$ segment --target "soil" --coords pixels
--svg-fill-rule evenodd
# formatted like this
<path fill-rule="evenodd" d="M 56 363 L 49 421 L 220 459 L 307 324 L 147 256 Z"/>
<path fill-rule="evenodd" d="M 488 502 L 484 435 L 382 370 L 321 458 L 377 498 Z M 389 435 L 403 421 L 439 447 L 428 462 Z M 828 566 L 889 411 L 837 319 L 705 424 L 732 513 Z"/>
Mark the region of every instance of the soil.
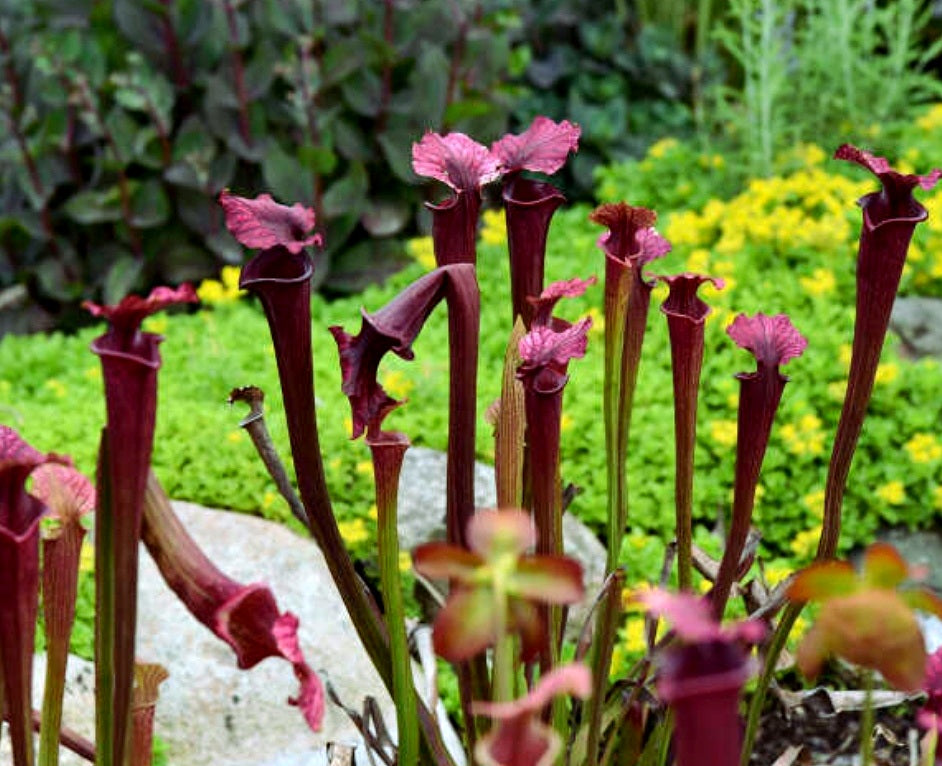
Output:
<path fill-rule="evenodd" d="M 848 766 L 859 763 L 860 711 L 836 712 L 824 691 L 807 698 L 802 704 L 790 707 L 774 696 L 763 717 L 756 745 L 751 757 L 751 766 L 808 766 L 822 764 Z M 920 732 L 915 723 L 915 713 L 919 706 L 913 702 L 875 710 L 874 739 L 874 766 L 909 766 L 918 762 Z"/>

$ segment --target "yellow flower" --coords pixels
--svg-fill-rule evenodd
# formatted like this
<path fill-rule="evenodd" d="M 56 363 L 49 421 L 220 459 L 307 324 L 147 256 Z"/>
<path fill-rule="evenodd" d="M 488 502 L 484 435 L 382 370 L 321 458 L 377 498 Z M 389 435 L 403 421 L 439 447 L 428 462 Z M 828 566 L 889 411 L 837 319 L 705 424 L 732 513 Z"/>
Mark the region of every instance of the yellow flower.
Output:
<path fill-rule="evenodd" d="M 780 565 L 769 565 L 764 568 L 764 577 L 767 585 L 773 587 L 785 579 L 791 574 L 791 570 L 787 567 Z"/>
<path fill-rule="evenodd" d="M 266 510 L 272 507 L 275 503 L 279 495 L 269 490 L 263 494 L 261 505 L 263 510 Z"/>
<path fill-rule="evenodd" d="M 686 270 L 695 273 L 704 273 L 708 272 L 710 253 L 705 249 L 699 248 L 693 250 L 688 257 L 686 265 Z"/>
<path fill-rule="evenodd" d="M 844 399 L 847 385 L 846 381 L 838 381 L 829 383 L 827 387 L 828 395 L 833 399 L 840 401 Z"/>
<path fill-rule="evenodd" d="M 399 399 L 406 397 L 415 386 L 400 370 L 394 370 L 382 374 L 380 382 L 384 389 L 393 397 Z"/>
<path fill-rule="evenodd" d="M 163 315 L 159 316 L 155 316 L 147 317 L 142 324 L 142 329 L 146 331 L 158 334 L 162 334 L 166 331 L 168 324 L 168 320 L 166 316 Z"/>
<path fill-rule="evenodd" d="M 91 542 L 87 537 L 83 541 L 80 552 L 79 571 L 84 573 L 88 573 L 94 571 L 94 548 Z"/>
<path fill-rule="evenodd" d="M 369 540 L 369 533 L 364 519 L 360 518 L 356 518 L 351 520 L 345 520 L 338 522 L 338 527 L 342 538 L 347 545 L 354 546 Z"/>
<path fill-rule="evenodd" d="M 241 431 L 230 431 L 227 435 L 227 440 L 231 443 L 238 443 L 242 441 L 243 435 Z"/>
<path fill-rule="evenodd" d="M 373 469 L 372 461 L 368 460 L 360 461 L 356 464 L 355 469 L 356 473 L 363 475 L 372 475 Z"/>
<path fill-rule="evenodd" d="M 49 389 L 57 398 L 64 398 L 67 396 L 68 390 L 66 386 L 60 381 L 54 378 L 46 381 L 45 384 L 45 388 Z"/>
<path fill-rule="evenodd" d="M 884 384 L 893 382 L 898 377 L 899 371 L 898 365 L 892 362 L 878 364 L 877 371 L 876 370 L 875 382 L 879 384 Z"/>
<path fill-rule="evenodd" d="M 927 463 L 939 460 L 942 456 L 942 445 L 940 445 L 933 435 L 926 433 L 916 433 L 904 446 L 912 461 L 918 463 Z"/>
<path fill-rule="evenodd" d="M 657 159 L 663 158 L 668 152 L 678 146 L 678 142 L 676 138 L 669 137 L 660 140 L 649 147 L 648 152 L 648 156 Z"/>
<path fill-rule="evenodd" d="M 906 496 L 904 484 L 898 480 L 894 480 L 877 488 L 875 495 L 888 505 L 900 505 L 905 502 Z"/>
<path fill-rule="evenodd" d="M 737 425 L 736 421 L 730 420 L 715 420 L 710 422 L 709 426 L 711 438 L 721 446 L 735 446 L 737 439 Z"/>
<path fill-rule="evenodd" d="M 437 265 L 435 260 L 433 240 L 430 236 L 426 237 L 413 238 L 407 242 L 406 247 L 408 254 L 421 265 L 427 269 L 434 269 Z"/>
<path fill-rule="evenodd" d="M 203 280 L 197 288 L 197 295 L 204 304 L 214 304 L 224 302 L 225 290 L 221 282 L 214 280 Z"/>
<path fill-rule="evenodd" d="M 934 509 L 938 510 L 942 510 L 942 486 L 938 486 L 933 489 L 933 505 Z"/>
<path fill-rule="evenodd" d="M 589 331 L 589 335 L 592 337 L 598 337 L 604 335 L 605 325 L 605 321 L 603 313 L 599 311 L 599 309 L 593 306 L 589 308 L 587 313 L 592 321 Z"/>
<path fill-rule="evenodd" d="M 790 548 L 795 555 L 802 559 L 807 559 L 812 557 L 816 552 L 822 529 L 821 525 L 818 525 L 810 529 L 799 532 L 790 544 Z"/>
<path fill-rule="evenodd" d="M 367 512 L 367 517 L 375 522 L 378 518 L 378 508 L 375 503 L 370 506 Z"/>
<path fill-rule="evenodd" d="M 852 357 L 852 344 L 844 343 L 840 345 L 838 352 L 838 358 L 840 363 L 845 367 L 849 365 Z"/>
<path fill-rule="evenodd" d="M 936 103 L 930 107 L 926 113 L 916 120 L 916 126 L 922 131 L 926 133 L 930 133 L 942 128 L 942 103 Z"/>
<path fill-rule="evenodd" d="M 232 294 L 239 294 L 243 292 L 239 290 L 239 282 L 241 271 L 239 267 L 228 265 L 222 268 L 220 275 L 220 280 L 227 293 Z"/>
<path fill-rule="evenodd" d="M 646 652 L 647 648 L 647 643 L 645 639 L 645 621 L 643 617 L 637 616 L 631 616 L 626 621 L 624 633 L 625 638 L 624 645 L 625 651 L 630 654 L 642 654 Z"/>
<path fill-rule="evenodd" d="M 83 371 L 83 376 L 87 379 L 92 381 L 101 380 L 101 370 L 99 366 L 90 366 Z"/>
<path fill-rule="evenodd" d="M 832 270 L 825 268 L 818 268 L 813 271 L 811 277 L 802 277 L 798 279 L 807 294 L 817 297 L 828 294 L 833 293 L 836 287 L 836 279 Z"/>
<path fill-rule="evenodd" d="M 482 215 L 482 221 L 481 238 L 484 243 L 494 245 L 501 245 L 506 244 L 507 240 L 505 217 L 503 209 L 489 209 L 484 211 Z"/>
<path fill-rule="evenodd" d="M 825 494 L 824 490 L 816 490 L 805 495 L 802 501 L 806 508 L 814 515 L 820 519 L 823 515 Z"/>
<path fill-rule="evenodd" d="M 407 551 L 399 551 L 398 556 L 398 568 L 401 573 L 408 573 L 412 568 L 412 563 L 411 554 Z"/>
<path fill-rule="evenodd" d="M 560 428 L 561 432 L 567 432 L 571 430 L 574 424 L 574 420 L 571 415 L 567 413 L 563 413 L 561 417 L 560 424 Z"/>

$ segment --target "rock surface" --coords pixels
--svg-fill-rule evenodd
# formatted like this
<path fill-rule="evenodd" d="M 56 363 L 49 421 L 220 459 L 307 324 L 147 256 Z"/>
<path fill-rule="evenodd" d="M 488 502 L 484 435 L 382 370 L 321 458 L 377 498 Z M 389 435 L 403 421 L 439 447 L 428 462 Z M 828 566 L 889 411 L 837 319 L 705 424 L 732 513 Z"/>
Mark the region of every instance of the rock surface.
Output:
<path fill-rule="evenodd" d="M 942 358 L 942 300 L 928 297 L 913 296 L 897 298 L 894 304 L 890 321 L 890 328 L 901 337 L 907 351 L 915 357 L 932 356 Z"/>
<path fill-rule="evenodd" d="M 249 671 L 238 671 L 232 651 L 189 615 L 163 581 L 143 546 L 141 550 L 137 655 L 141 660 L 162 663 L 171 673 L 162 686 L 156 717 L 157 735 L 166 743 L 171 766 L 202 766 L 208 762 L 225 766 L 319 766 L 326 763 L 326 743 L 358 744 L 357 763 L 366 763 L 359 735 L 345 713 L 329 702 L 322 733 L 311 733 L 297 709 L 286 704 L 288 697 L 296 694 L 298 686 L 289 663 L 270 658 Z M 258 518 L 208 509 L 184 502 L 174 502 L 174 509 L 208 556 L 229 576 L 244 583 L 261 582 L 271 587 L 282 610 L 300 616 L 300 642 L 310 664 L 349 706 L 359 709 L 366 694 L 378 698 L 388 727 L 395 731 L 394 708 L 358 639 L 316 544 L 284 527 Z M 445 454 L 414 447 L 407 452 L 400 491 L 400 537 L 404 549 L 444 535 Z M 92 739 L 94 727 L 94 674 L 91 664 L 73 656 L 70 660 L 64 724 Z M 568 514 L 564 518 L 565 550 L 582 561 L 590 594 L 601 585 L 606 552 L 590 530 Z M 495 505 L 494 468 L 476 465 L 476 504 L 481 508 Z M 40 707 L 44 657 L 36 657 L 35 706 Z M 6 736 L 0 744 L 0 766 L 11 763 Z M 77 766 L 84 762 L 63 750 L 62 766 Z M 576 612 L 569 624 L 580 626 L 584 612 Z"/>
<path fill-rule="evenodd" d="M 310 732 L 297 708 L 287 705 L 287 699 L 298 691 L 290 664 L 270 658 L 249 671 L 238 671 L 232 651 L 189 615 L 164 582 L 142 546 L 140 571 L 137 652 L 139 659 L 162 663 L 171 673 L 162 686 L 156 717 L 157 734 L 167 745 L 168 763 L 174 766 L 201 766 L 210 763 L 226 766 L 319 766 L 326 763 L 326 743 L 359 744 L 358 732 L 343 711 L 328 702 L 322 733 Z M 264 582 L 272 588 L 283 611 L 291 611 L 300 617 L 299 641 L 309 663 L 349 707 L 360 709 L 367 693 L 379 701 L 387 725 L 395 732 L 393 705 L 359 641 L 316 544 L 279 525 L 261 519 L 174 502 L 175 510 L 206 553 L 226 574 L 245 583 Z M 91 664 L 71 657 L 64 724 L 91 738 L 94 730 L 94 676 Z M 37 657 L 36 706 L 41 702 L 43 658 Z M 0 747 L 0 764 L 10 764 L 9 750 Z M 71 756 L 62 760 L 63 766 L 75 766 L 83 762 Z M 357 751 L 357 764 L 367 763 L 360 746 Z"/>

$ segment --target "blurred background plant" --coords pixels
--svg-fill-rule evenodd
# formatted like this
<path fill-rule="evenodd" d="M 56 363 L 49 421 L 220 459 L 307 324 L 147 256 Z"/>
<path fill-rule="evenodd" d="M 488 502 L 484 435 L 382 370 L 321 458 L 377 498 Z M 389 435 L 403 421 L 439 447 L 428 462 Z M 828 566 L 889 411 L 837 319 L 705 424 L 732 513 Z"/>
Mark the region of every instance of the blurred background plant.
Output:
<path fill-rule="evenodd" d="M 409 166 L 411 143 L 427 129 L 455 129 L 495 137 L 506 125 L 509 97 L 505 83 L 510 51 L 508 2 L 411 1 L 193 0 L 5 0 L 0 8 L 0 51 L 3 79 L 0 113 L 4 126 L 0 152 L 0 288 L 16 285 L 32 299 L 32 311 L 1 330 L 73 325 L 79 301 L 90 298 L 112 302 L 133 289 L 206 277 L 241 259 L 241 251 L 225 230 L 215 198 L 225 186 L 251 195 L 263 191 L 315 207 L 329 244 L 317 267 L 317 281 L 331 291 L 352 292 L 402 266 L 405 257 L 393 238 L 414 228 L 421 195 Z"/>
<path fill-rule="evenodd" d="M 537 113 L 581 123 L 581 148 L 561 180 L 570 201 L 598 202 L 596 170 L 637 167 L 652 146 L 666 152 L 676 140 L 697 164 L 693 173 L 678 158 L 671 199 L 645 201 L 656 207 L 696 207 L 697 184 L 682 175 L 711 174 L 711 195 L 733 195 L 747 177 L 780 171 L 773 161 L 791 147 L 839 137 L 890 155 L 919 104 L 942 95 L 937 76 L 942 8 L 928 0 L 144 0 L 0 0 L 0 332 L 76 327 L 84 320 L 77 308 L 84 298 L 108 302 L 155 284 L 213 277 L 241 259 L 213 201 L 223 187 L 250 196 L 269 190 L 277 199 L 314 205 L 328 245 L 315 269 L 319 286 L 329 295 L 357 292 L 370 282 L 381 281 L 410 260 L 403 242 L 428 228 L 424 195 L 409 167 L 410 146 L 426 129 L 467 131 L 486 142 L 527 125 Z M 640 181 L 625 171 L 621 196 L 636 202 Z"/>

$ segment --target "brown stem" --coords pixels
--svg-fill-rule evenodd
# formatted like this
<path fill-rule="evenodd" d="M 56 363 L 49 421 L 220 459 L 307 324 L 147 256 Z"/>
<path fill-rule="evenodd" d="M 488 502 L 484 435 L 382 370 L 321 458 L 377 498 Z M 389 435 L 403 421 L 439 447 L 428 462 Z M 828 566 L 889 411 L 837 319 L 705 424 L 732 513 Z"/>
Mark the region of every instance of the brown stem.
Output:
<path fill-rule="evenodd" d="M 166 50 L 175 86 L 180 90 L 186 89 L 189 85 L 189 77 L 182 56 L 178 38 L 175 30 L 171 21 L 171 10 L 174 0 L 159 0 L 165 9 L 161 21 L 161 34 Z"/>
<path fill-rule="evenodd" d="M 238 47 L 238 28 L 235 10 L 230 0 L 223 0 L 223 5 L 226 17 L 230 39 L 231 55 L 237 100 L 239 104 L 239 128 L 241 136 L 246 145 L 251 145 L 252 141 L 248 110 L 248 99 L 244 79 L 244 67 L 241 53 Z"/>
<path fill-rule="evenodd" d="M 75 80 L 78 93 L 84 107 L 92 117 L 96 127 L 100 132 L 115 160 L 121 206 L 122 218 L 127 228 L 131 246 L 135 255 L 140 258 L 142 254 L 142 246 L 139 232 L 132 222 L 132 213 L 130 191 L 127 177 L 124 166 L 125 160 L 120 151 L 113 135 L 102 117 L 97 105 L 91 97 L 87 82 L 82 76 Z"/>

